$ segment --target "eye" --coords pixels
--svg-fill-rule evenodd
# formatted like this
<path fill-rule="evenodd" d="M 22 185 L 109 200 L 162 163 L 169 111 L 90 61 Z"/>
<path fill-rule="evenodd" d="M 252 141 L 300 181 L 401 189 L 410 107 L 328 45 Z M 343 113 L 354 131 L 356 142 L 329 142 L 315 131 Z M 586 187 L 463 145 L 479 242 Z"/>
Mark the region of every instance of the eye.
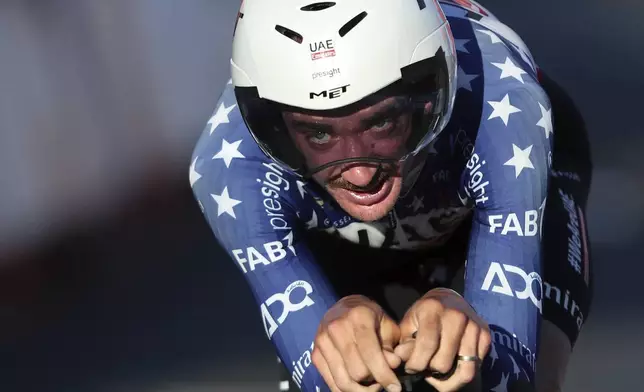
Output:
<path fill-rule="evenodd" d="M 385 130 L 391 127 L 393 122 L 391 119 L 384 119 L 379 121 L 372 126 L 372 130 L 373 129 L 377 131 Z"/>
<path fill-rule="evenodd" d="M 312 142 L 319 145 L 327 143 L 330 139 L 331 136 L 328 133 L 319 131 L 311 134 L 313 135 L 308 139 Z"/>

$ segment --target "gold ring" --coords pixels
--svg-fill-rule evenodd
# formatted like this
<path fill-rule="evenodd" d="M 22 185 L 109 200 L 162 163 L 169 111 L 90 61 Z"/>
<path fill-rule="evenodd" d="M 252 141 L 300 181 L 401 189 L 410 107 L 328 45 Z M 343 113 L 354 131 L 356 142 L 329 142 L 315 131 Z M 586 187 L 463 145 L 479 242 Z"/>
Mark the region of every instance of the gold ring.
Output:
<path fill-rule="evenodd" d="M 459 361 L 474 362 L 478 362 L 479 360 L 480 359 L 476 356 L 468 356 L 458 355 L 457 358 Z"/>

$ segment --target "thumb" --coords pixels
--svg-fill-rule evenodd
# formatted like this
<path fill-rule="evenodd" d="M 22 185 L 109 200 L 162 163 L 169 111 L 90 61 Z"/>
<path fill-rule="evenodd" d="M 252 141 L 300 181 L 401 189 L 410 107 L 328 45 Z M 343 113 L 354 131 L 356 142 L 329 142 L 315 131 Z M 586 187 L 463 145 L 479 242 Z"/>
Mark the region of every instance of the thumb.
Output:
<path fill-rule="evenodd" d="M 381 343 L 381 345 L 385 350 L 393 352 L 394 348 L 398 343 L 400 339 L 401 334 L 400 329 L 396 322 L 393 321 L 388 315 L 384 314 L 380 322 L 379 330 L 378 332 Z"/>

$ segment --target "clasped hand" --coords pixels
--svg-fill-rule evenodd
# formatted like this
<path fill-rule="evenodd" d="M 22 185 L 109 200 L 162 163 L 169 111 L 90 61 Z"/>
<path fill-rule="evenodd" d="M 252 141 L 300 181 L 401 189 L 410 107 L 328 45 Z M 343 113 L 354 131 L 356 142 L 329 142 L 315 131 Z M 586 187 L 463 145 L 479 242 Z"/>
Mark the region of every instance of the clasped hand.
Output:
<path fill-rule="evenodd" d="M 455 371 L 446 379 L 428 377 L 424 379 L 440 392 L 456 391 L 472 381 L 478 369 L 478 365 L 487 354 L 491 341 L 489 327 L 460 295 L 448 289 L 436 289 L 429 292 L 411 306 L 399 324 L 389 317 L 377 303 L 363 296 L 351 296 L 341 299 L 325 314 L 316 335 L 312 360 L 332 392 L 377 392 L 383 388 L 390 392 L 399 392 L 402 388 L 399 380 L 393 371 L 405 362 L 405 371 L 411 375 L 429 369 L 445 374 L 451 371 L 457 356 L 478 357 L 479 361 L 458 361 Z M 365 381 L 373 381 L 368 387 L 360 384 Z"/>

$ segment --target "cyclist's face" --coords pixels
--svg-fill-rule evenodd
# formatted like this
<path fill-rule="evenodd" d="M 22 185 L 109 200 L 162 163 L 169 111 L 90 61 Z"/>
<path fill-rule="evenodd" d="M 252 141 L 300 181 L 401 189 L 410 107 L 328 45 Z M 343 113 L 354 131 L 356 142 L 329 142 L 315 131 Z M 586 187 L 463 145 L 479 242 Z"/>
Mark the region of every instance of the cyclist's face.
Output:
<path fill-rule="evenodd" d="M 305 158 L 309 168 L 315 168 L 330 162 L 349 158 L 372 157 L 399 159 L 405 152 L 405 143 L 411 132 L 411 111 L 406 97 L 390 97 L 355 112 L 332 117 L 300 112 L 284 112 L 283 116 L 291 137 Z M 400 193 L 402 181 L 399 164 L 380 165 L 376 163 L 355 162 L 335 165 L 316 173 L 313 178 L 324 187 L 346 212 L 355 218 L 364 221 L 372 221 L 382 218 L 392 209 Z"/>

